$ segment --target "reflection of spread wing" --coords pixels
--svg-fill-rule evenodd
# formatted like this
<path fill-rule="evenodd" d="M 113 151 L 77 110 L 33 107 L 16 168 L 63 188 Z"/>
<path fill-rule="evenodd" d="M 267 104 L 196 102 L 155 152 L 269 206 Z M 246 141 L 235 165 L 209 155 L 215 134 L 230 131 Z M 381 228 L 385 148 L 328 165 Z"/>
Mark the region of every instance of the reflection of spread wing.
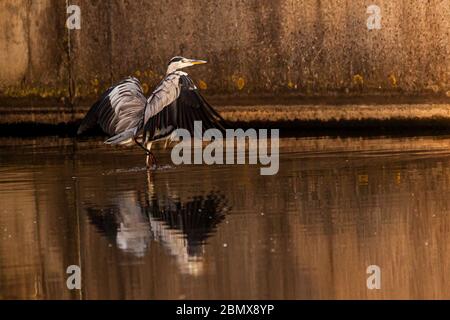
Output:
<path fill-rule="evenodd" d="M 114 86 L 109 88 L 91 108 L 83 120 L 78 130 L 78 135 L 97 124 L 102 128 L 104 132 L 110 135 L 117 135 L 129 130 L 135 132 L 142 124 L 144 110 L 147 102 L 140 83 L 138 79 L 131 77 L 126 79 Z"/>
<path fill-rule="evenodd" d="M 215 128 L 223 131 L 225 126 L 225 122 L 221 116 L 216 112 L 202 96 L 192 81 L 187 74 L 184 73 L 179 76 L 179 83 L 176 92 L 177 97 L 170 102 L 165 108 L 161 108 L 159 112 L 155 113 L 151 107 L 151 101 L 147 107 L 145 119 L 146 120 L 144 129 L 152 141 L 169 135 L 176 129 L 182 128 L 187 130 L 194 136 L 194 121 L 202 121 L 202 126 L 204 130 Z M 174 90 L 167 89 L 166 90 L 172 98 Z"/>
<path fill-rule="evenodd" d="M 203 252 L 206 239 L 214 233 L 218 225 L 224 220 L 227 209 L 225 197 L 217 193 L 212 192 L 206 195 L 196 196 L 186 201 L 181 201 L 175 196 L 169 196 L 161 197 L 161 192 L 154 192 L 155 186 L 149 177 L 148 184 L 148 192 L 128 191 L 113 194 L 108 197 L 113 204 L 104 208 L 100 208 L 88 205 L 86 210 L 90 221 L 100 232 L 116 243 L 119 249 L 132 253 L 136 256 L 141 257 L 147 253 L 151 240 L 159 242 L 171 255 L 175 257 L 181 271 L 194 275 L 201 273 L 203 269 Z"/>
<path fill-rule="evenodd" d="M 149 222 L 144 208 L 138 200 L 137 194 L 133 192 L 127 192 L 119 197 L 121 201 L 115 200 L 116 204 L 104 208 L 88 207 L 87 210 L 88 217 L 91 222 L 97 229 L 101 233 L 107 236 L 111 241 L 115 241 L 118 247 L 123 250 L 132 253 L 137 256 L 144 256 L 146 252 L 151 239 L 151 232 Z"/>
<path fill-rule="evenodd" d="M 110 207 L 102 209 L 97 208 L 88 206 L 86 209 L 89 221 L 96 227 L 98 231 L 112 241 L 115 241 L 118 227 L 119 229 L 119 222 L 117 221 L 117 217 L 120 213 L 119 209 L 115 206 Z"/>
<path fill-rule="evenodd" d="M 189 201 L 185 202 L 168 198 L 162 201 L 155 199 L 152 200 L 149 210 L 149 220 L 155 240 L 161 243 L 176 259 L 181 271 L 193 275 L 202 274 L 204 266 L 203 262 L 204 246 L 206 240 L 215 230 L 218 224 L 223 221 L 227 210 L 225 204 L 224 197 L 212 193 L 206 196 L 198 196 Z"/>
<path fill-rule="evenodd" d="M 196 196 L 191 200 L 183 203 L 179 201 L 172 200 L 163 207 L 157 204 L 157 200 L 154 200 L 152 207 L 150 210 L 151 220 L 157 220 L 162 221 L 167 225 L 168 229 L 174 230 L 178 230 L 178 238 L 180 230 L 182 233 L 182 237 L 187 240 L 187 247 L 189 254 L 196 255 L 196 251 L 215 230 L 218 224 L 224 220 L 227 209 L 225 205 L 225 197 L 214 193 L 211 193 L 206 196 Z"/>

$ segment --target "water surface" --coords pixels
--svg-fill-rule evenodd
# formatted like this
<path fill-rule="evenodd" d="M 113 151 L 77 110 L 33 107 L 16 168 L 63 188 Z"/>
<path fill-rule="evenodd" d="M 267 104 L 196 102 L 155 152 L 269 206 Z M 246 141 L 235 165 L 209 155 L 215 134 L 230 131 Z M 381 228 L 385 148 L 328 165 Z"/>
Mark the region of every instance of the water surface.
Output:
<path fill-rule="evenodd" d="M 408 138 L 285 138 L 280 141 L 280 172 L 274 176 L 260 176 L 259 166 L 171 166 L 167 151 L 157 150 L 160 168 L 149 173 L 145 168 L 142 152 L 138 149 L 121 149 L 103 145 L 100 140 L 78 140 L 54 137 L 32 139 L 0 138 L 0 299 L 307 299 L 450 298 L 450 136 Z M 82 289 L 70 291 L 66 286 L 68 265 L 80 265 L 82 272 Z M 366 268 L 374 264 L 382 268 L 381 290 L 368 290 Z"/>

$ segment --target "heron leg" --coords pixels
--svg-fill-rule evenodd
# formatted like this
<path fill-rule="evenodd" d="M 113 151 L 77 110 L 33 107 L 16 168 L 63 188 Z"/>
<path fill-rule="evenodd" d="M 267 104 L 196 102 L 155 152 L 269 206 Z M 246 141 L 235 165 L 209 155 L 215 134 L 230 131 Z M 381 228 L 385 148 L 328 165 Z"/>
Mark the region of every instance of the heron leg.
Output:
<path fill-rule="evenodd" d="M 146 156 L 147 154 L 146 160 L 146 164 L 148 168 L 153 168 L 157 166 L 156 158 L 150 150 L 151 150 L 152 142 L 145 141 L 147 142 L 145 142 Z"/>
<path fill-rule="evenodd" d="M 156 167 L 157 164 L 156 159 L 152 152 L 150 151 L 152 144 L 152 142 L 146 141 L 144 143 L 140 143 L 136 137 L 134 140 L 136 144 L 144 150 L 145 150 L 146 154 L 146 165 L 149 169 L 150 168 Z"/>
<path fill-rule="evenodd" d="M 135 143 L 141 148 L 147 152 L 150 152 L 144 145 L 137 140 L 137 138 L 134 138 Z"/>
<path fill-rule="evenodd" d="M 156 158 L 155 157 L 151 151 L 147 152 L 146 161 L 147 168 L 153 168 L 157 166 Z"/>

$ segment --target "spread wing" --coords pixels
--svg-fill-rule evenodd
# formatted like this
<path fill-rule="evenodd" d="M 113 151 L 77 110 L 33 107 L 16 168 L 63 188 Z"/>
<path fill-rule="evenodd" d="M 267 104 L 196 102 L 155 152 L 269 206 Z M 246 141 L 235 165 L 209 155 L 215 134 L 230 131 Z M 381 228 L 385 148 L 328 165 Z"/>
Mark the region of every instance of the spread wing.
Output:
<path fill-rule="evenodd" d="M 186 73 L 178 71 L 170 74 L 165 77 L 162 81 L 156 88 L 151 95 L 148 100 L 148 104 L 145 110 L 145 117 L 144 123 L 147 123 L 148 120 L 160 112 L 178 98 L 180 94 L 180 77 Z"/>
<path fill-rule="evenodd" d="M 157 108 L 149 109 L 152 106 L 150 100 L 145 115 L 145 125 L 144 129 L 149 137 L 150 141 L 159 139 L 169 135 L 175 130 L 180 128 L 187 129 L 194 136 L 194 121 L 202 121 L 202 128 L 205 130 L 212 128 L 216 128 L 224 132 L 225 122 L 223 119 L 208 103 L 201 95 L 191 79 L 184 73 L 179 75 L 178 84 L 169 86 L 173 97 L 176 93 L 177 97 L 170 101 L 173 98 L 167 99 L 168 103 L 157 112 Z"/>
<path fill-rule="evenodd" d="M 147 102 L 140 83 L 138 79 L 131 77 L 124 80 L 116 85 L 109 88 L 91 108 L 83 120 L 78 130 L 78 135 L 98 124 L 107 134 L 112 135 L 124 134 L 125 132 L 134 133 L 140 127 L 143 121 L 143 116 L 145 108 Z"/>

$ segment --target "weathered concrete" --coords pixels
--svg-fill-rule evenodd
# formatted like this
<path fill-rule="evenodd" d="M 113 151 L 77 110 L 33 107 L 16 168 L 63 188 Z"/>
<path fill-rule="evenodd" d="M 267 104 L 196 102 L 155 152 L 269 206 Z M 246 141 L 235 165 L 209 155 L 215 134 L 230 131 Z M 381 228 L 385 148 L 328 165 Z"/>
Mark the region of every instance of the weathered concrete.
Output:
<path fill-rule="evenodd" d="M 367 105 L 318 105 L 281 105 L 259 106 L 229 106 L 219 109 L 224 118 L 232 123 L 245 124 L 251 123 L 257 126 L 264 124 L 271 126 L 295 127 L 302 129 L 309 127 L 318 128 L 347 127 L 370 127 L 382 125 L 385 126 L 397 126 L 402 123 L 410 125 L 413 127 L 421 127 L 436 126 L 450 128 L 450 106 L 447 104 L 425 104 Z"/>
<path fill-rule="evenodd" d="M 382 9 L 382 29 L 369 31 L 366 26 L 367 8 L 374 1 L 325 1 L 315 0 L 293 1 L 174 1 L 122 1 L 94 2 L 85 0 L 80 2 L 84 19 L 82 30 L 74 32 L 74 53 L 76 82 L 82 95 L 95 93 L 92 83 L 108 84 L 130 74 L 137 74 L 151 88 L 164 72 L 168 58 L 177 54 L 208 59 L 211 65 L 191 70 L 206 91 L 212 94 L 296 94 L 303 95 L 384 93 L 393 91 L 411 93 L 446 93 L 450 88 L 450 0 L 424 2 L 420 0 L 388 1 L 376 1 Z"/>
<path fill-rule="evenodd" d="M 68 85 L 69 75 L 67 71 L 67 33 L 65 29 L 65 4 L 58 0 L 40 0 L 36 1 L 18 0 L 6 0 L 0 2 L 0 51 L 0 95 L 8 97 L 24 97 L 28 96 L 55 97 L 61 97 L 68 96 Z"/>
<path fill-rule="evenodd" d="M 238 99 L 263 96 L 296 97 L 300 100 L 312 96 L 415 96 L 450 97 L 450 0 L 405 0 L 401 1 L 379 0 L 375 2 L 382 9 L 382 30 L 367 30 L 367 8 L 374 1 L 362 0 L 337 0 L 333 1 L 307 0 L 186 1 L 126 0 L 97 1 L 87 0 L 3 0 L 0 4 L 0 46 L 0 103 L 3 115 L 12 105 L 16 108 L 26 105 L 29 109 L 38 110 L 41 106 L 32 97 L 51 98 L 55 106 L 41 109 L 54 121 L 64 122 L 76 119 L 76 113 L 86 108 L 100 92 L 112 83 L 130 74 L 138 76 L 144 84 L 145 91 L 150 91 L 163 74 L 169 57 L 180 54 L 209 60 L 210 64 L 188 70 L 207 96 Z M 81 30 L 68 31 L 65 27 L 66 3 L 80 5 L 82 13 Z M 15 120 L 33 119 L 23 112 L 24 116 Z M 60 109 L 65 109 L 62 117 L 59 113 Z M 14 120 L 10 113 L 7 119 Z"/>

